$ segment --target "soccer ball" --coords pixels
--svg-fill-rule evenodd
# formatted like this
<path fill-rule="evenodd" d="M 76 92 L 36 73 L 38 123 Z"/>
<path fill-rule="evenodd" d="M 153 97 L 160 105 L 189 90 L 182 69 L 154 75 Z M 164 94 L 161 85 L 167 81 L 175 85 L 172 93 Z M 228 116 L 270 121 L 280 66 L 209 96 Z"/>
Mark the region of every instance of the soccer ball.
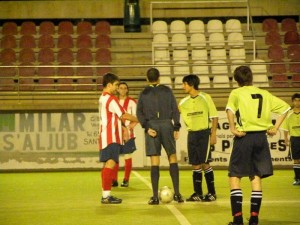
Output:
<path fill-rule="evenodd" d="M 173 190 L 170 188 L 166 186 L 165 186 L 161 188 L 159 192 L 159 198 L 162 203 L 169 203 L 173 200 L 174 194 Z"/>

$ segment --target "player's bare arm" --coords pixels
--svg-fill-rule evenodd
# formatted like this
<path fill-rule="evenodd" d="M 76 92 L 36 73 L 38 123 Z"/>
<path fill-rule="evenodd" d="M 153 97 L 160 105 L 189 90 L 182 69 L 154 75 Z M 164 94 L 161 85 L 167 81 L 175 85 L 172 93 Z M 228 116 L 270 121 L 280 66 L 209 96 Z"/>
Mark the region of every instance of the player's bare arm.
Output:
<path fill-rule="evenodd" d="M 238 131 L 235 126 L 234 119 L 234 114 L 231 110 L 227 109 L 226 114 L 227 112 L 227 116 L 229 123 L 230 130 L 232 133 L 233 134 L 238 137 L 242 137 L 246 135 L 246 133 L 241 131 Z"/>
<path fill-rule="evenodd" d="M 276 122 L 274 126 L 274 127 L 271 128 L 267 130 L 268 135 L 272 135 L 270 136 L 276 135 L 277 132 L 282 123 L 286 117 L 288 112 L 288 111 L 278 117 L 276 120 Z"/>
<path fill-rule="evenodd" d="M 211 134 L 210 139 L 210 143 L 211 145 L 215 145 L 217 143 L 217 139 L 216 135 L 217 129 L 218 119 L 219 118 L 215 117 L 213 118 L 212 119 Z"/>
<path fill-rule="evenodd" d="M 121 117 L 121 119 L 128 120 L 133 122 L 137 122 L 138 123 L 139 122 L 137 118 L 137 117 L 134 116 L 128 113 L 124 113 Z"/>

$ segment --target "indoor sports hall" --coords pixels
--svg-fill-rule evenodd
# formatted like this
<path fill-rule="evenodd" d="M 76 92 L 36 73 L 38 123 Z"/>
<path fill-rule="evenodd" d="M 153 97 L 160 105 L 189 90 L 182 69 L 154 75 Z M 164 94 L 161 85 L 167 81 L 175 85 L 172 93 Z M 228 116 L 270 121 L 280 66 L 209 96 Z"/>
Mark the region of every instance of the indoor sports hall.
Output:
<path fill-rule="evenodd" d="M 227 171 L 233 143 L 233 136 L 230 131 L 225 109 L 230 92 L 239 86 L 233 78 L 233 72 L 239 65 L 247 65 L 252 69 L 254 85 L 266 90 L 292 105 L 291 95 L 300 92 L 300 5 L 298 0 L 193 0 L 188 1 L 176 0 L 155 1 L 147 0 L 50 0 L 14 1 L 0 1 L 0 225 L 94 225 L 98 224 L 127 225 L 178 225 L 226 225 L 231 221 L 230 194 Z M 131 97 L 138 100 L 140 93 L 147 84 L 146 71 L 155 66 L 161 73 L 160 82 L 171 88 L 178 102 L 187 95 L 182 88 L 182 79 L 185 75 L 194 74 L 200 78 L 200 90 L 210 94 L 218 110 L 217 144 L 211 147 L 216 189 L 218 198 L 213 202 L 185 202 L 181 204 L 174 202 L 156 205 L 147 205 L 152 193 L 150 170 L 150 159 L 145 156 L 145 137 L 143 128 L 138 124 L 135 129 L 137 150 L 132 155 L 132 170 L 129 187 L 114 186 L 111 192 L 123 199 L 122 204 L 110 205 L 101 204 L 101 170 L 103 165 L 99 161 L 99 126 L 98 101 L 103 89 L 102 82 L 103 75 L 110 72 L 115 74 L 129 86 Z M 293 161 L 288 147 L 284 145 L 284 131 L 279 131 L 276 135 L 268 138 L 275 175 L 263 180 L 263 198 L 259 225 L 300 225 L 300 185 L 293 185 Z M 193 192 L 191 167 L 188 163 L 187 142 L 187 130 L 181 118 L 182 127 L 176 144 L 180 175 L 180 192 L 186 199 Z M 242 178 L 244 224 L 248 224 L 251 190 L 248 179 Z M 164 152 L 161 157 L 159 187 L 173 186 L 169 174 L 167 157 Z M 120 157 L 119 185 L 124 174 L 124 159 Z"/>

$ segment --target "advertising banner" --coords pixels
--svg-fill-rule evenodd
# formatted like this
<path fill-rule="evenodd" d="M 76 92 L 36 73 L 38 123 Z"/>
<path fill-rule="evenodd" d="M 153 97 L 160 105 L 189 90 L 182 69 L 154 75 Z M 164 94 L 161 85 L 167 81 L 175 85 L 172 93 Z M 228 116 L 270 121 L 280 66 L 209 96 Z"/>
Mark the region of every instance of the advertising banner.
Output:
<path fill-rule="evenodd" d="M 101 168 L 98 158 L 99 117 L 97 112 L 45 112 L 37 113 L 34 112 L 30 113 L 4 113 L 0 114 L 0 169 L 31 169 L 66 168 Z M 225 111 L 220 111 L 217 135 L 217 144 L 212 147 L 212 165 L 219 166 L 227 166 L 228 164 L 234 136 L 230 133 Z M 284 144 L 282 130 L 276 136 L 268 137 L 272 158 L 274 165 L 291 165 L 291 161 L 288 150 Z M 146 157 L 144 152 L 144 130 L 138 125 L 135 130 L 137 150 L 133 155 L 134 167 L 142 167 L 151 165 Z M 186 137 L 187 139 L 187 132 L 182 121 L 182 127 L 177 145 L 178 157 L 180 165 L 188 165 L 187 148 Z M 166 155 L 162 153 L 161 166 L 168 166 L 168 161 Z M 119 164 L 122 166 L 122 159 Z"/>

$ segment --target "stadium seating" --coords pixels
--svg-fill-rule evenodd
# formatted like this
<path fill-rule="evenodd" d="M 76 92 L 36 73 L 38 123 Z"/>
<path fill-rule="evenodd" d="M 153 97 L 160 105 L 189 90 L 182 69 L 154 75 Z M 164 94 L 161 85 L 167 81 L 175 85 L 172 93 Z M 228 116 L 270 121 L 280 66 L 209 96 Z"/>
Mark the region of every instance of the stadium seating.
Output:
<path fill-rule="evenodd" d="M 6 36 L 2 36 L 1 41 L 1 45 L 0 45 L 2 49 L 9 48 L 15 48 L 17 47 L 17 43 L 16 39 L 14 35 L 4 35 Z"/>
<path fill-rule="evenodd" d="M 200 48 L 205 48 L 206 46 L 206 38 L 204 34 L 200 33 L 193 33 L 192 35 L 191 33 L 190 40 L 190 44 L 193 49 Z"/>
<path fill-rule="evenodd" d="M 194 60 L 207 60 L 208 58 L 208 53 L 206 48 L 202 49 L 192 49 L 191 56 L 193 61 Z"/>
<path fill-rule="evenodd" d="M 266 34 L 265 39 L 265 44 L 268 45 L 281 45 L 282 43 L 281 37 L 279 32 L 274 30 L 273 30 L 271 31 L 270 31 Z"/>
<path fill-rule="evenodd" d="M 98 48 L 111 48 L 111 41 L 109 36 L 105 34 L 99 34 L 96 38 L 95 43 L 95 47 Z"/>
<path fill-rule="evenodd" d="M 180 20 L 175 20 L 171 22 L 170 27 L 170 32 L 171 34 L 180 33 L 186 33 L 186 23 L 185 25 L 184 21 Z"/>
<path fill-rule="evenodd" d="M 223 25 L 221 21 L 217 19 L 212 19 L 208 21 L 207 26 L 207 32 L 209 33 L 213 33 L 218 32 L 223 33 Z"/>
<path fill-rule="evenodd" d="M 14 49 L 2 49 L 0 56 L 0 62 L 5 63 L 12 63 L 16 62 L 17 57 L 16 56 L 16 51 L 15 53 Z"/>
<path fill-rule="evenodd" d="M 262 23 L 262 29 L 264 32 L 277 31 L 278 31 L 278 23 L 276 19 L 272 18 L 266 18 L 268 19 L 264 19 Z"/>
<path fill-rule="evenodd" d="M 41 48 L 53 48 L 55 47 L 54 40 L 53 36 L 49 34 L 44 34 L 40 36 L 38 40 L 38 47 Z"/>
<path fill-rule="evenodd" d="M 53 22 L 51 21 L 43 21 L 40 23 L 39 30 L 39 34 L 42 35 L 54 35 L 55 33 L 55 26 Z"/>
<path fill-rule="evenodd" d="M 289 45 L 287 49 L 287 58 L 293 60 L 300 60 L 300 45 Z"/>
<path fill-rule="evenodd" d="M 230 84 L 229 77 L 225 75 L 214 75 L 213 80 L 213 82 L 212 83 L 214 88 L 229 88 L 230 86 Z"/>
<path fill-rule="evenodd" d="M 284 57 L 284 51 L 282 46 L 280 45 L 271 45 L 270 47 L 269 45 L 268 52 L 268 58 L 274 60 L 282 60 Z"/>
<path fill-rule="evenodd" d="M 288 78 L 286 75 L 282 74 L 276 74 L 272 76 L 272 87 L 289 87 Z"/>
<path fill-rule="evenodd" d="M 274 59 L 269 66 L 269 72 L 273 74 L 280 74 L 285 73 L 287 72 L 285 63 L 281 60 L 275 61 Z"/>
<path fill-rule="evenodd" d="M 188 26 L 188 30 L 190 34 L 197 33 L 203 33 L 205 32 L 205 28 L 204 24 L 202 20 L 191 20 Z"/>
<path fill-rule="evenodd" d="M 64 35 L 60 35 L 58 38 L 57 43 L 57 47 L 60 48 L 73 48 L 74 46 L 74 44 L 72 36 L 68 34 L 62 34 Z"/>
<path fill-rule="evenodd" d="M 81 48 L 83 49 L 78 49 L 76 56 L 76 61 L 81 64 L 92 63 L 93 61 L 93 57 L 91 49 L 87 48 Z"/>
<path fill-rule="evenodd" d="M 187 36 L 185 34 L 181 33 L 176 33 L 174 34 L 173 34 L 171 39 L 172 45 L 173 48 L 178 49 L 183 49 L 181 48 L 186 49 L 187 47 Z"/>
<path fill-rule="evenodd" d="M 43 63 L 54 63 L 55 61 L 55 57 L 53 49 L 49 48 L 42 48 L 44 49 L 40 49 L 40 51 L 38 53 L 38 62 Z"/>
<path fill-rule="evenodd" d="M 35 39 L 33 35 L 23 35 L 23 37 L 22 35 L 20 39 L 19 46 L 21 48 L 36 48 L 36 44 Z"/>
<path fill-rule="evenodd" d="M 157 49 L 161 48 L 165 49 L 169 47 L 169 39 L 167 34 L 154 34 L 153 39 L 153 41 L 155 49 Z"/>
<path fill-rule="evenodd" d="M 107 35 L 111 34 L 111 30 L 109 22 L 105 21 L 98 21 L 95 25 L 95 31 L 94 31 L 96 35 L 101 34 Z"/>
<path fill-rule="evenodd" d="M 225 30 L 227 33 L 236 32 L 242 32 L 242 28 L 241 23 L 238 19 L 230 19 L 226 21 L 225 26 Z"/>
<path fill-rule="evenodd" d="M 225 39 L 223 33 L 211 33 L 209 36 L 209 45 L 214 48 L 223 48 L 225 45 Z"/>
<path fill-rule="evenodd" d="M 34 22 L 30 21 L 25 21 L 21 24 L 20 33 L 22 35 L 35 35 L 36 33 L 36 24 Z"/>
<path fill-rule="evenodd" d="M 166 33 L 164 34 L 168 33 L 168 26 L 166 22 L 161 20 L 156 20 L 158 21 L 154 21 L 152 24 L 152 32 L 153 34 L 162 33 Z"/>
<path fill-rule="evenodd" d="M 61 21 L 58 25 L 58 34 L 61 35 L 65 34 L 69 34 L 69 35 L 74 33 L 74 30 L 73 25 L 71 21 Z"/>
<path fill-rule="evenodd" d="M 76 42 L 76 47 L 79 48 L 92 48 L 93 46 L 92 39 L 90 35 L 84 34 L 82 34 L 78 36 Z"/>
<path fill-rule="evenodd" d="M 76 32 L 79 35 L 87 34 L 91 34 L 93 33 L 92 24 L 90 22 L 86 21 L 80 21 L 79 23 L 78 21 Z"/>
<path fill-rule="evenodd" d="M 2 35 L 17 35 L 18 33 L 18 27 L 16 23 L 14 22 L 5 22 L 2 27 Z"/>
<path fill-rule="evenodd" d="M 281 31 L 287 32 L 288 31 L 297 31 L 297 25 L 295 19 L 291 18 L 284 18 L 281 22 Z"/>
<path fill-rule="evenodd" d="M 36 60 L 36 58 L 34 50 L 30 48 L 24 48 L 26 49 L 22 49 L 19 53 L 19 62 L 22 63 L 34 63 Z"/>

